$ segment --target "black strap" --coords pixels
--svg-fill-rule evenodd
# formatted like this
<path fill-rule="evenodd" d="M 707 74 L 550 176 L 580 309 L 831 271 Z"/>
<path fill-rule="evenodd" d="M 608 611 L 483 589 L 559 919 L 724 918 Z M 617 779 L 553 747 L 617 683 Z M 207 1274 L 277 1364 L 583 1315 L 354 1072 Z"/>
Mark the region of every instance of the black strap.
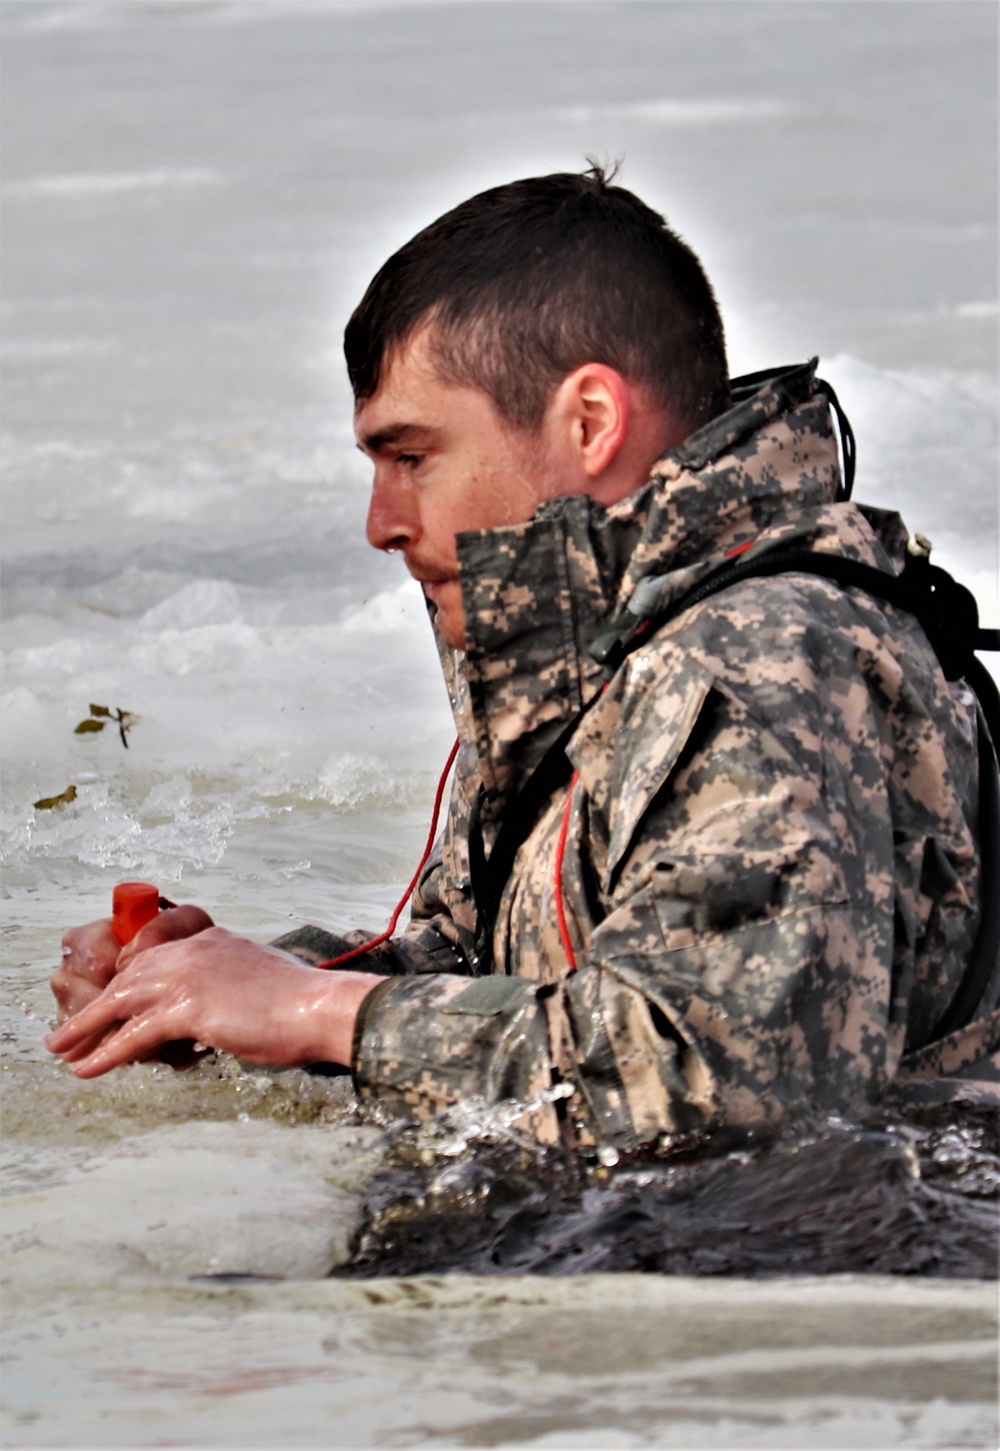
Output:
<path fill-rule="evenodd" d="M 849 500 L 852 494 L 856 467 L 856 442 L 852 427 L 833 388 L 825 379 L 817 378 L 816 383 L 817 390 L 826 396 L 836 416 L 840 433 L 843 462 L 843 480 L 838 492 L 838 499 Z"/>
<path fill-rule="evenodd" d="M 1000 878 L 1000 771 L 989 733 L 980 714 L 979 755 L 980 806 L 978 827 L 981 880 L 981 917 L 975 945 L 963 977 L 949 1006 L 926 1042 L 933 1042 L 965 1026 L 975 1018 L 995 1009 L 1000 999 L 1000 919 L 998 882 Z"/>
<path fill-rule="evenodd" d="M 810 378 L 815 391 L 826 397 L 836 417 L 840 433 L 843 467 L 841 484 L 838 490 L 838 500 L 851 499 L 856 468 L 856 442 L 852 427 L 834 389 L 825 379 L 813 375 L 819 358 L 813 357 L 807 365 L 798 364 L 776 369 L 772 367 L 743 375 L 730 381 L 730 393 L 733 404 L 751 399 L 764 384 L 781 388 L 784 383 L 806 376 Z"/>
<path fill-rule="evenodd" d="M 647 622 L 625 613 L 614 625 L 632 624 L 632 635 L 604 632 L 594 653 L 612 674 L 628 656 L 667 623 L 717 593 L 749 579 L 794 573 L 809 574 L 864 591 L 917 616 L 949 680 L 965 678 L 979 701 L 980 820 L 979 831 L 982 911 L 972 954 L 954 999 L 928 1042 L 966 1025 L 980 1010 L 993 1008 L 1000 993 L 1000 772 L 994 743 L 1000 741 L 1000 691 L 974 651 L 1000 651 L 1000 631 L 980 628 L 976 601 L 969 590 L 922 555 L 908 555 L 904 570 L 896 576 L 846 557 L 781 546 L 725 567 L 694 586 Z M 507 808 L 495 844 L 487 859 L 481 828 L 482 791 L 476 801 L 469 827 L 470 875 L 478 919 L 474 971 L 484 974 L 492 972 L 492 939 L 502 896 L 517 852 L 533 828 L 547 800 L 571 778 L 572 768 L 565 748 L 583 718 L 601 696 L 599 691 L 564 729 Z"/>
<path fill-rule="evenodd" d="M 1000 651 L 1000 630 L 980 627 L 975 596 L 946 571 L 930 563 L 926 555 L 908 555 L 903 571 L 897 576 L 843 556 L 815 552 L 796 546 L 776 547 L 761 554 L 726 566 L 692 587 L 651 619 L 637 640 L 623 636 L 602 653 L 608 669 L 614 671 L 625 657 L 669 622 L 720 591 L 750 579 L 800 572 L 828 579 L 843 587 L 854 587 L 914 615 L 921 624 L 948 680 L 966 679 L 979 698 L 993 741 L 1000 740 L 1000 694 L 987 670 L 975 659 L 975 651 Z"/>

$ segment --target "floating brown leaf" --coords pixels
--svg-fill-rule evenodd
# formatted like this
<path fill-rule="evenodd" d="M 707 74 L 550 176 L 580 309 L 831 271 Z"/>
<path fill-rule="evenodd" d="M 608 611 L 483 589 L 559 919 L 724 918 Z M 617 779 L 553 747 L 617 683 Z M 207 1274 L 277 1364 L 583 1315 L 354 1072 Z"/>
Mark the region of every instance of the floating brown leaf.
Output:
<path fill-rule="evenodd" d="M 127 733 L 138 718 L 132 712 L 119 708 L 111 709 L 103 705 L 91 703 L 89 707 L 91 717 L 80 722 L 74 729 L 74 734 L 84 734 L 100 732 L 108 722 L 114 722 L 118 727 L 119 736 L 124 747 L 128 748 Z"/>
<path fill-rule="evenodd" d="M 71 784 L 63 793 L 52 797 L 42 798 L 34 802 L 34 808 L 41 810 L 48 810 L 60 807 L 75 800 L 77 796 L 77 787 Z"/>

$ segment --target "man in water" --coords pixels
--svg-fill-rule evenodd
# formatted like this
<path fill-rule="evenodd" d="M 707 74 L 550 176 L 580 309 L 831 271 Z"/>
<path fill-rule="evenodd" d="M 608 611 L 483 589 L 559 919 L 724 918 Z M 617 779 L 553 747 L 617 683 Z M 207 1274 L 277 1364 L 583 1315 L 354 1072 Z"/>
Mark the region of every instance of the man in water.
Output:
<path fill-rule="evenodd" d="M 428 599 L 462 741 L 446 829 L 420 883 L 407 932 L 334 972 L 310 966 L 350 945 L 309 928 L 263 947 L 220 928 L 195 906 L 165 911 L 121 952 L 106 921 L 68 932 L 53 985 L 63 1020 L 48 1045 L 87 1078 L 189 1038 L 258 1063 L 349 1066 L 359 1094 L 418 1119 L 469 1096 L 526 1103 L 521 1122 L 543 1141 L 624 1148 L 719 1122 L 773 1125 L 817 1111 L 855 1111 L 907 1087 L 965 1071 L 996 1047 L 996 1019 L 951 1020 L 980 920 L 976 711 L 968 691 L 948 684 L 916 620 L 869 593 L 808 572 L 752 577 L 692 602 L 688 591 L 781 545 L 898 573 L 910 542 L 899 519 L 848 501 L 827 396 L 809 363 L 729 384 L 721 318 L 700 262 L 658 215 L 596 170 L 515 182 L 472 198 L 422 232 L 382 267 L 348 325 L 345 341 L 359 445 L 375 466 L 367 536 L 374 547 L 400 553 Z"/>

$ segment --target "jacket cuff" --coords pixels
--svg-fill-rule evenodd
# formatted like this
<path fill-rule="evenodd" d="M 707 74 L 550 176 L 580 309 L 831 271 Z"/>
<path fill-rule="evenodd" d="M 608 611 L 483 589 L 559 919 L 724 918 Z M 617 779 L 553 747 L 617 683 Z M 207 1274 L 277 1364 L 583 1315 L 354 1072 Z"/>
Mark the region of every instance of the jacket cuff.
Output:
<path fill-rule="evenodd" d="M 551 1085 L 547 1024 L 533 983 L 516 977 L 496 976 L 472 979 L 441 973 L 386 980 L 363 1000 L 356 1020 L 352 1056 L 352 1075 L 359 1098 L 375 1100 L 391 1114 L 411 1120 L 426 1120 L 458 1101 L 473 1099 L 488 1105 L 510 1100 L 526 1103 Z M 557 1122 L 552 1103 L 546 1102 L 525 1111 L 517 1123 L 547 1143 L 557 1138 Z"/>
<path fill-rule="evenodd" d="M 351 1061 L 351 1071 L 355 1079 L 355 1087 L 357 1087 L 356 1067 L 365 1033 L 368 1017 L 381 999 L 398 984 L 396 979 L 389 977 L 380 981 L 362 1001 L 356 1017 L 352 1040 Z"/>

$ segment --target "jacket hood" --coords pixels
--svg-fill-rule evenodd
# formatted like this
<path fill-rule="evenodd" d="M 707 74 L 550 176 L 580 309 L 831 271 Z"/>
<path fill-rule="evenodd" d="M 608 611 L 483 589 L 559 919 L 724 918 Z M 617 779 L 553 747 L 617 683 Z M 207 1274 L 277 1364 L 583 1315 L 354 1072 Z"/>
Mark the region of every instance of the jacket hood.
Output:
<path fill-rule="evenodd" d="M 646 603 L 660 608 L 739 554 L 748 557 L 779 542 L 843 554 L 886 568 L 887 558 L 864 512 L 843 498 L 836 436 L 827 397 L 817 389 L 814 362 L 755 377 L 751 388 L 734 382 L 735 405 L 659 459 L 645 485 L 609 508 L 578 494 L 545 502 L 525 524 L 459 534 L 457 540 L 467 641 L 465 653 L 441 651 L 463 747 L 462 776 L 485 787 L 483 815 L 487 829 L 562 729 L 602 685 L 602 667 L 588 654 L 589 646 L 645 584 Z M 896 515 L 877 519 L 894 555 L 907 537 Z"/>

